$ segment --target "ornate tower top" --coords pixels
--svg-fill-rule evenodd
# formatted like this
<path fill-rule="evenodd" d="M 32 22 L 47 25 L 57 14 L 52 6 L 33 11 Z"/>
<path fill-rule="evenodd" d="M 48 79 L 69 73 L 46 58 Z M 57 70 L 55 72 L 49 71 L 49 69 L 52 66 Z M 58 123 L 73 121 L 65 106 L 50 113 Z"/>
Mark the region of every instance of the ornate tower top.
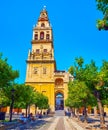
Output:
<path fill-rule="evenodd" d="M 42 11 L 41 10 L 40 16 L 38 20 L 39 21 L 50 21 L 48 19 L 48 15 L 46 10 L 46 6 L 45 5 Z"/>
<path fill-rule="evenodd" d="M 36 27 L 35 25 L 34 29 L 39 28 L 44 29 L 45 28 L 49 29 L 47 28 L 51 29 L 50 22 L 49 21 L 48 14 L 46 10 L 46 9 L 45 5 L 43 9 L 40 13 L 40 15 L 37 22 Z"/>
<path fill-rule="evenodd" d="M 45 5 L 43 9 L 40 13 L 40 15 L 37 21 L 36 25 L 33 29 L 33 35 L 31 43 L 32 43 L 32 49 L 31 54 L 29 50 L 29 53 L 28 60 L 39 61 L 39 60 L 46 61 L 54 61 L 54 55 L 53 40 L 52 27 L 51 29 L 50 23 L 48 18 L 48 14 L 46 10 L 46 9 Z"/>

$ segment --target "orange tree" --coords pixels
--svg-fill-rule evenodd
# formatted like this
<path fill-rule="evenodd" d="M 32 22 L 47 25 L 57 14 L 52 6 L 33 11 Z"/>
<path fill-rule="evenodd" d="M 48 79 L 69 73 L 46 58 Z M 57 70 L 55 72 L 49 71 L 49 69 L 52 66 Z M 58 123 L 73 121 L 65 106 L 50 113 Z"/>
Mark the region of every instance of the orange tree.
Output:
<path fill-rule="evenodd" d="M 84 81 L 80 81 L 76 79 L 74 81 L 70 81 L 68 85 L 68 89 L 69 89 L 68 93 L 68 97 L 66 101 L 66 105 L 72 108 L 76 108 L 76 110 L 79 110 L 77 109 L 82 107 L 84 108 L 83 111 L 84 121 L 87 122 L 87 110 L 86 112 L 87 106 L 91 105 L 92 106 L 96 104 L 96 100 L 94 96 L 90 91 L 90 89 L 88 89 L 88 87 Z M 78 119 L 79 117 L 79 112 L 77 111 L 77 114 L 76 112 Z"/>
<path fill-rule="evenodd" d="M 35 94 L 33 103 L 35 104 L 35 115 L 36 113 L 37 106 L 40 110 L 44 109 L 48 109 L 49 107 L 48 101 L 48 97 L 39 92 L 36 92 Z"/>
<path fill-rule="evenodd" d="M 84 60 L 81 56 L 80 58 L 76 58 L 75 60 L 75 64 L 74 65 L 70 67 L 69 72 L 76 78 L 73 80 L 77 80 L 79 82 L 84 82 L 88 88 L 91 94 L 93 94 L 97 102 L 100 115 L 100 126 L 103 127 L 105 123 L 104 118 L 104 111 L 103 106 L 104 104 L 108 104 L 108 88 L 107 90 L 108 86 L 108 63 L 107 61 L 103 61 L 101 68 L 99 68 L 96 66 L 94 61 L 91 61 L 90 64 L 84 64 Z M 82 90 L 82 94 L 84 93 Z M 88 100 L 89 102 L 89 99 Z"/>
<path fill-rule="evenodd" d="M 1 101 L 0 105 L 0 109 L 2 107 L 4 100 L 3 99 L 3 95 L 4 97 L 7 101 L 7 98 L 5 98 L 4 91 L 5 93 L 4 89 L 7 88 L 5 89 L 10 88 L 11 90 L 12 84 L 13 84 L 15 79 L 18 77 L 19 77 L 19 72 L 17 70 L 13 70 L 12 67 L 13 66 L 10 66 L 7 62 L 7 58 L 3 58 L 1 52 L 0 55 L 0 90 L 2 93 L 0 96 L 0 101 Z M 13 101 L 13 97 L 11 94 L 11 100 L 12 98 L 10 108 L 11 108 L 10 111 L 10 122 L 11 120 L 12 113 Z"/>
<path fill-rule="evenodd" d="M 3 58 L 1 52 L 0 54 L 0 88 L 6 87 L 10 85 L 11 85 L 11 84 L 15 79 L 19 77 L 19 72 L 17 70 L 13 70 L 12 68 L 13 67 L 9 65 L 7 61 L 7 58 Z"/>

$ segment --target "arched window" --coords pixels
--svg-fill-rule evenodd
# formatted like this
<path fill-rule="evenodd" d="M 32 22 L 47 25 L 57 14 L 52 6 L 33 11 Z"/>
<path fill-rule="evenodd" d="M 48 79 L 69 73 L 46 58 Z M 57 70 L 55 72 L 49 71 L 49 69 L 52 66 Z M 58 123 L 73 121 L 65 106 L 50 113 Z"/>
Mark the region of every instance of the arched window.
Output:
<path fill-rule="evenodd" d="M 41 27 L 45 27 L 45 24 L 43 23 L 42 22 Z"/>
<path fill-rule="evenodd" d="M 46 39 L 49 40 L 49 34 L 46 34 Z"/>
<path fill-rule="evenodd" d="M 38 40 L 38 34 L 35 34 L 34 37 L 35 40 Z"/>
<path fill-rule="evenodd" d="M 40 39 L 43 40 L 44 38 L 44 32 L 41 32 L 40 35 Z"/>

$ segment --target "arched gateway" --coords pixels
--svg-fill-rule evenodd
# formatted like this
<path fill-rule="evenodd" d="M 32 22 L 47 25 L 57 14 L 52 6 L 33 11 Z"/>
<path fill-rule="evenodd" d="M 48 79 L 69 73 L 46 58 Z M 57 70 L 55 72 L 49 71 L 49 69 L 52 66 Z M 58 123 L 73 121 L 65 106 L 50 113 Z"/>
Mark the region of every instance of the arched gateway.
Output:
<path fill-rule="evenodd" d="M 63 110 L 64 108 L 64 97 L 62 93 L 59 92 L 55 94 L 55 110 Z"/>

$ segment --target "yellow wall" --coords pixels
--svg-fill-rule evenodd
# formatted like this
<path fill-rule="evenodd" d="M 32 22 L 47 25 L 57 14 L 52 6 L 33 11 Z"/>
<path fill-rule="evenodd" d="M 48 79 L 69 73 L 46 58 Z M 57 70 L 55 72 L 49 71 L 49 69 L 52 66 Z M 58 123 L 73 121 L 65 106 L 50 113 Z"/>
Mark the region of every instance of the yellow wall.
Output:
<path fill-rule="evenodd" d="M 54 68 L 55 64 L 54 66 L 55 63 L 46 63 L 40 62 L 42 63 L 29 63 L 27 66 L 26 83 L 27 82 L 54 82 L 53 77 Z M 37 74 L 34 74 L 34 69 L 36 66 L 38 70 Z M 45 68 L 46 66 L 46 74 L 43 74 L 43 68 Z"/>
<path fill-rule="evenodd" d="M 54 110 L 55 103 L 54 99 L 55 101 L 54 96 L 54 83 L 32 83 L 28 84 L 34 87 L 35 88 L 36 88 L 37 91 L 44 94 L 44 95 L 48 97 L 50 107 L 53 112 Z"/>
<path fill-rule="evenodd" d="M 62 87 L 61 87 L 56 88 L 55 86 L 55 82 L 51 82 L 53 83 L 49 82 L 45 83 L 47 82 L 41 83 L 43 82 L 39 83 L 29 83 L 29 85 L 34 86 L 32 87 L 36 88 L 37 91 L 44 94 L 46 96 L 47 96 L 49 101 L 49 105 L 52 111 L 55 111 L 55 97 L 56 93 L 61 92 L 64 96 L 64 101 L 67 97 L 68 93 L 68 88 L 67 83 L 64 83 Z M 64 102 L 65 104 L 65 101 Z"/>

